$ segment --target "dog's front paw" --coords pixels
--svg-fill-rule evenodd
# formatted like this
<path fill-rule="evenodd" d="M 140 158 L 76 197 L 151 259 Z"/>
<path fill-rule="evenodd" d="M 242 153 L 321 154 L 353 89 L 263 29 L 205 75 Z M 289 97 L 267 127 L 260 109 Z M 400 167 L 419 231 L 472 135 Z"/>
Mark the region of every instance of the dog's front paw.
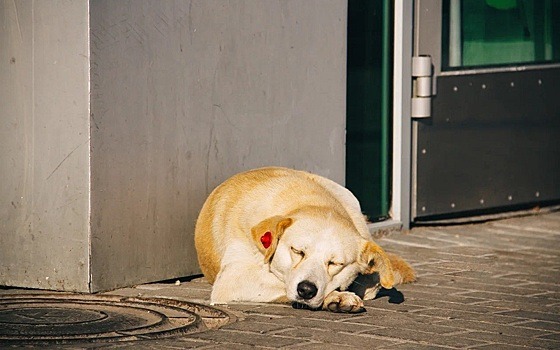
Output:
<path fill-rule="evenodd" d="M 365 311 L 362 299 L 355 294 L 351 292 L 345 292 L 333 291 L 326 297 L 323 303 L 323 309 L 328 310 L 333 312 L 356 313 Z"/>

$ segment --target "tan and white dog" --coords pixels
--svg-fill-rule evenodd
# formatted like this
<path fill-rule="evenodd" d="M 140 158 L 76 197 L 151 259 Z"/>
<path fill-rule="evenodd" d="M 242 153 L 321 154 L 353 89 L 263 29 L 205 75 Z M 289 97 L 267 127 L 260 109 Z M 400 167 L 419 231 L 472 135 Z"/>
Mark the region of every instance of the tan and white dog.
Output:
<path fill-rule="evenodd" d="M 314 309 L 321 308 L 337 312 L 357 312 L 363 310 L 363 299 L 373 299 L 381 286 L 390 290 L 395 284 L 414 281 L 414 273 L 410 266 L 399 257 L 386 253 L 372 241 L 358 201 L 349 190 L 328 179 L 310 173 L 283 168 L 271 167 L 253 170 L 233 176 L 215 189 L 204 204 L 196 224 L 195 241 L 200 266 L 205 276 L 213 286 L 210 303 L 219 304 L 238 301 L 259 302 L 297 302 Z"/>

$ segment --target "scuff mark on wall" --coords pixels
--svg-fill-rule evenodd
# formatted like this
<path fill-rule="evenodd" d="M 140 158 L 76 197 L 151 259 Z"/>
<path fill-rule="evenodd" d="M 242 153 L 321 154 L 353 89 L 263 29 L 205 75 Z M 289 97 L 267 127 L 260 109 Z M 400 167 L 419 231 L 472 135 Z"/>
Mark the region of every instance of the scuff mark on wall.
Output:
<path fill-rule="evenodd" d="M 77 146 L 70 152 L 64 158 L 55 168 L 47 177 L 46 180 L 49 180 L 51 177 L 62 165 L 74 152 L 82 146 L 89 142 L 89 139 Z"/>
<path fill-rule="evenodd" d="M 24 43 L 23 42 L 23 37 L 20 23 L 19 18 L 19 14 L 18 10 L 17 3 L 13 0 L 13 4 L 15 11 L 16 16 L 15 17 L 16 22 L 20 39 L 20 42 Z"/>

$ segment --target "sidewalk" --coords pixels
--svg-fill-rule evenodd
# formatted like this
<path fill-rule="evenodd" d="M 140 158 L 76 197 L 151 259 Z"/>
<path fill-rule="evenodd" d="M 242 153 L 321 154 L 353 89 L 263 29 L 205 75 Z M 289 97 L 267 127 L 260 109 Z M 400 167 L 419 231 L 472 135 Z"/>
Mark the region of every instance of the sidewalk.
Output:
<path fill-rule="evenodd" d="M 418 282 L 397 287 L 405 296 L 405 302 L 399 304 L 389 303 L 388 296 L 366 302 L 367 312 L 354 315 L 294 309 L 287 305 L 259 304 L 231 305 L 224 309 L 236 317 L 237 321 L 217 329 L 184 337 L 142 341 L 71 346 L 63 348 L 120 349 L 181 349 L 185 348 L 216 349 L 280 348 L 289 349 L 428 349 L 451 348 L 490 349 L 560 349 L 560 212 L 541 215 L 495 221 L 482 224 L 415 228 L 408 234 L 394 234 L 377 241 L 387 250 L 397 253 L 412 263 L 418 274 Z M 207 304 L 211 286 L 201 278 L 179 284 L 151 284 L 118 290 L 106 294 L 134 296 L 170 298 Z"/>

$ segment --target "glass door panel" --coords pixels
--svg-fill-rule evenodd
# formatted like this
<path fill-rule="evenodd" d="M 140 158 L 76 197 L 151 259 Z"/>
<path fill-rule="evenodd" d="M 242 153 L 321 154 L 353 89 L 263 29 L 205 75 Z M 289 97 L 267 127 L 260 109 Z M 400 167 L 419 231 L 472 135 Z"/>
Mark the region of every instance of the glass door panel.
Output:
<path fill-rule="evenodd" d="M 560 6 L 559 0 L 545 0 L 539 1 L 521 0 L 451 0 L 442 2 L 443 10 L 442 70 L 451 70 L 469 67 L 486 67 L 500 65 L 509 65 L 559 62 L 560 58 Z"/>
<path fill-rule="evenodd" d="M 392 68 L 392 1 L 349 0 L 348 5 L 347 92 L 347 127 L 346 150 L 346 185 L 359 199 L 364 213 L 373 221 L 379 221 L 388 218 L 390 201 L 390 173 L 391 165 L 390 156 L 391 134 Z"/>

